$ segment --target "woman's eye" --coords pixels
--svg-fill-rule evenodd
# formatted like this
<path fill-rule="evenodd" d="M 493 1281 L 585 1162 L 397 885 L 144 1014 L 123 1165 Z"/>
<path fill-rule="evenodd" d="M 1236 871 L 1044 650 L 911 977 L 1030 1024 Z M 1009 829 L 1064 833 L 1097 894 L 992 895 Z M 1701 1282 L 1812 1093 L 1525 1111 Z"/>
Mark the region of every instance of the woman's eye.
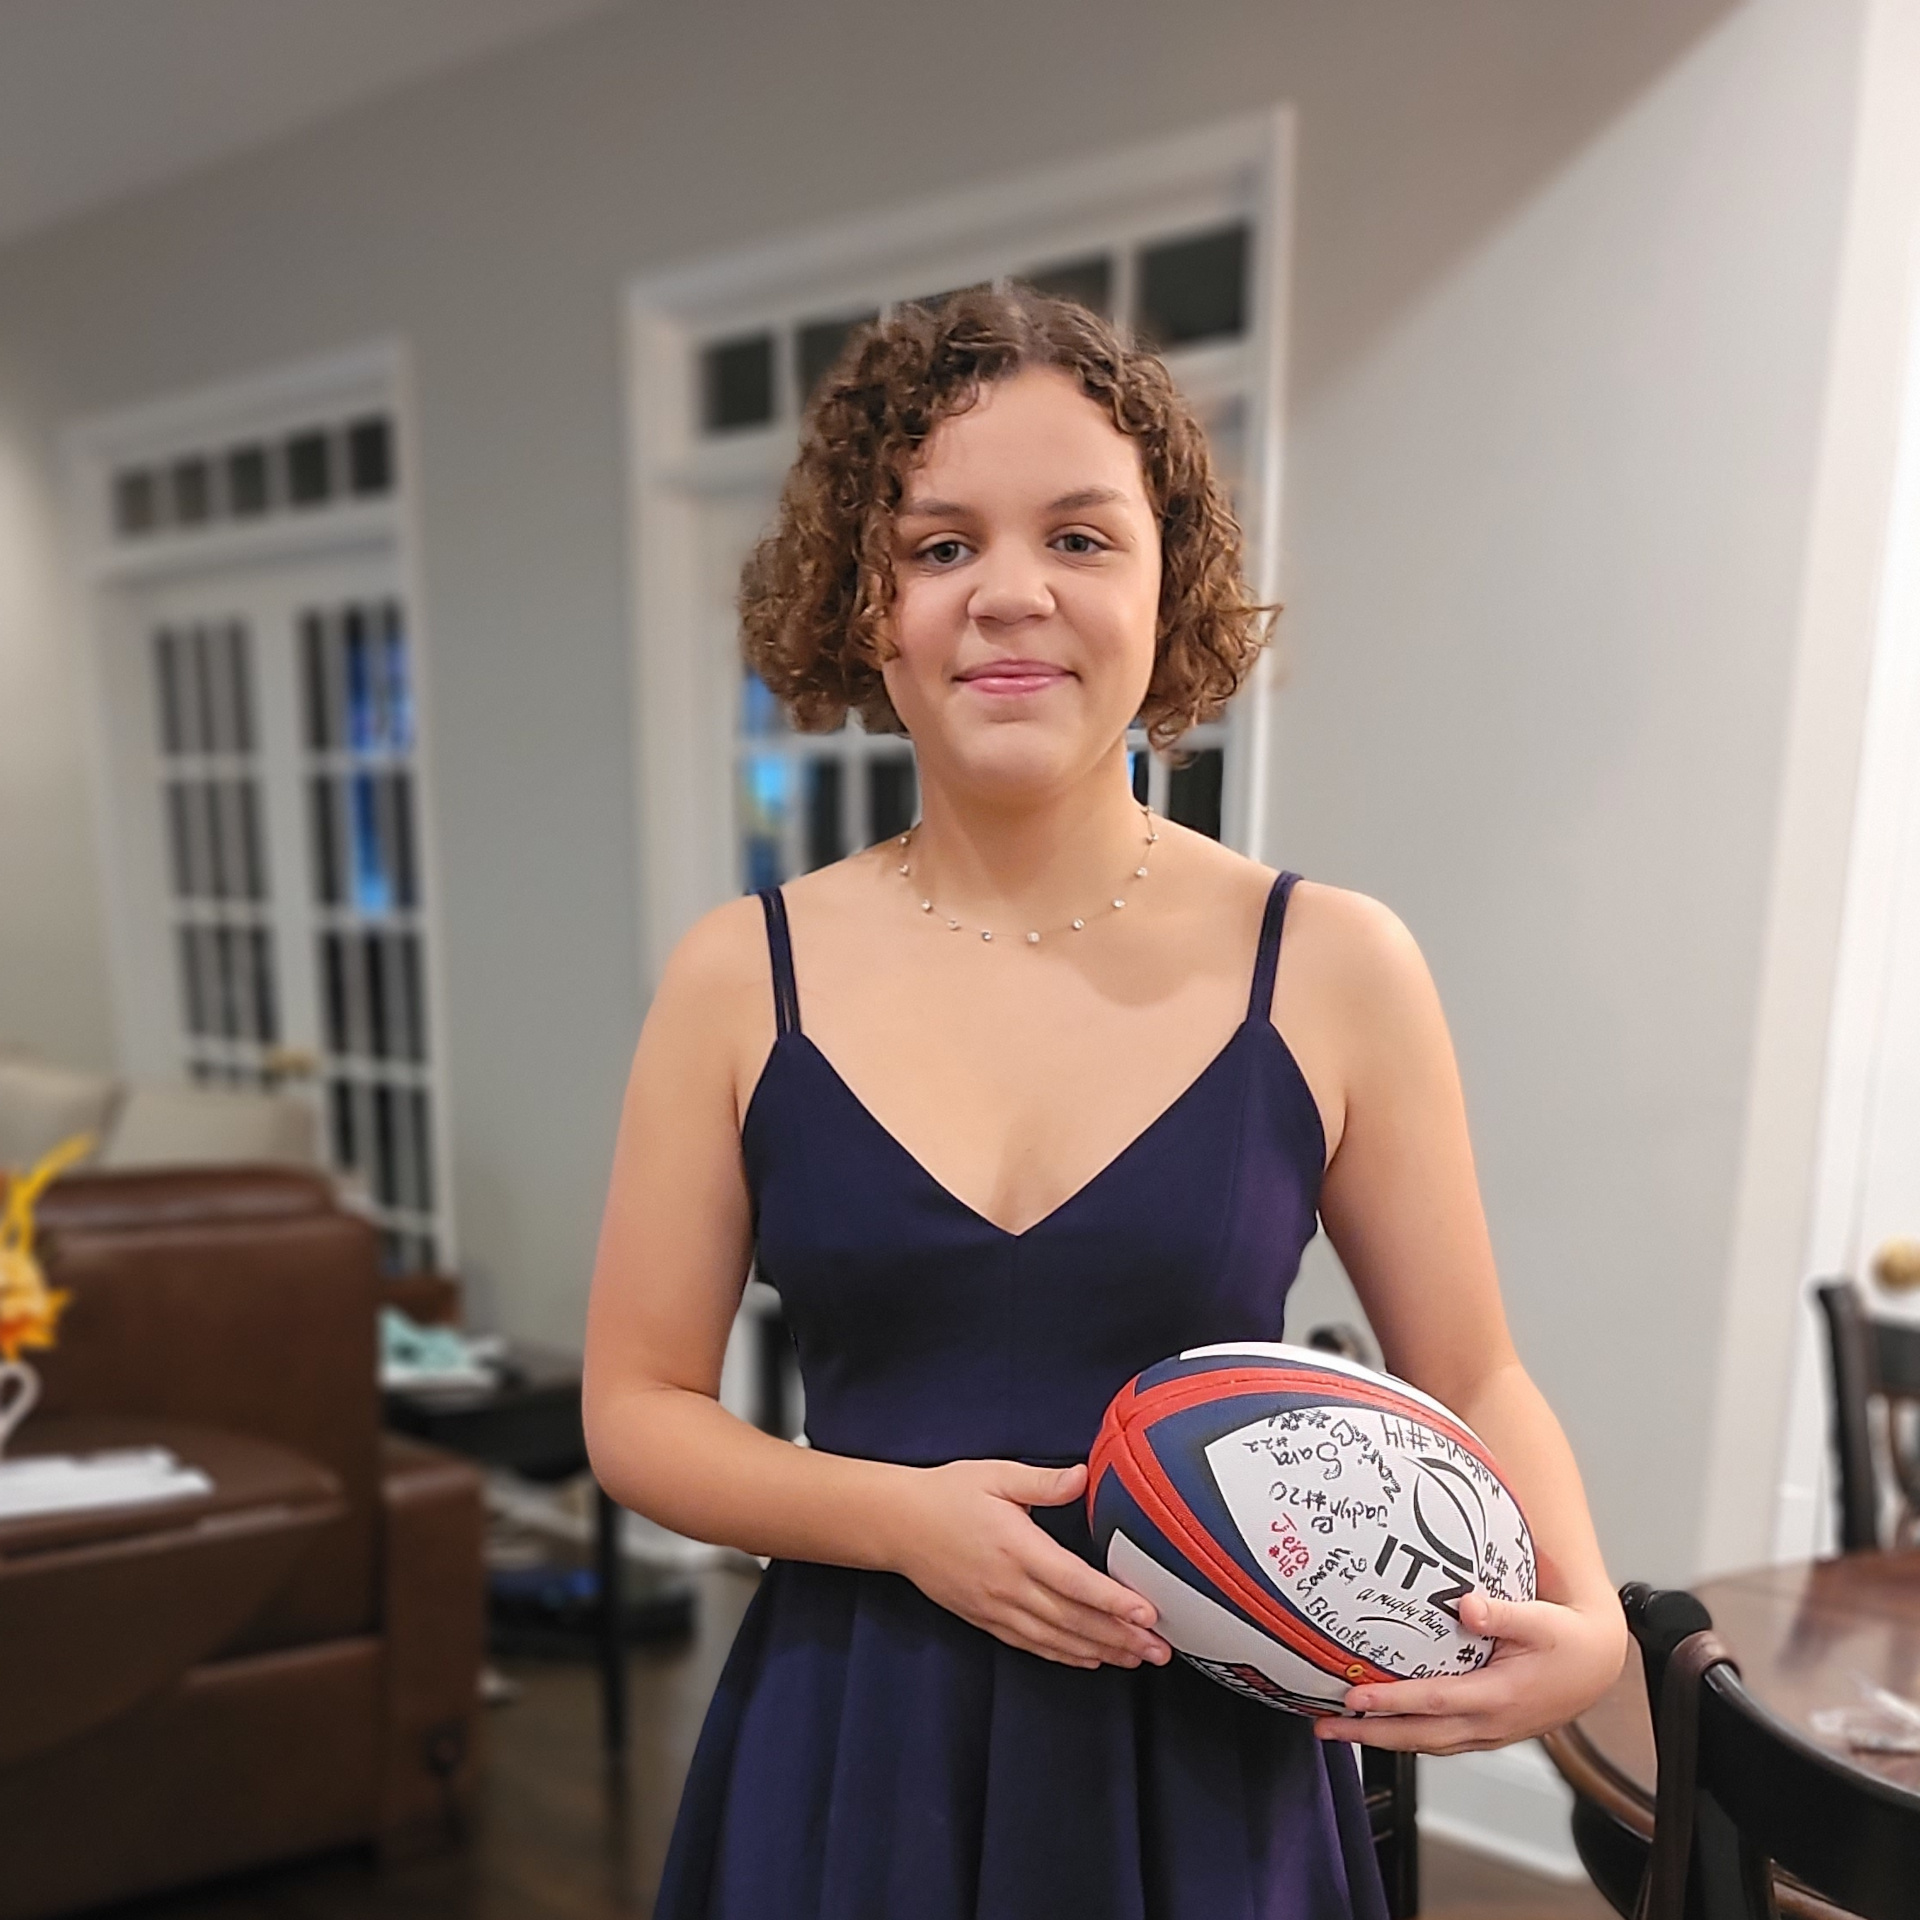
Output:
<path fill-rule="evenodd" d="M 1068 532 L 1058 536 L 1056 543 L 1068 552 L 1077 555 L 1088 555 L 1103 551 L 1102 543 L 1090 534 L 1082 532 Z"/>
<path fill-rule="evenodd" d="M 945 539 L 931 544 L 920 551 L 919 558 L 938 567 L 946 567 L 955 564 L 967 550 L 963 542 L 957 539 Z"/>

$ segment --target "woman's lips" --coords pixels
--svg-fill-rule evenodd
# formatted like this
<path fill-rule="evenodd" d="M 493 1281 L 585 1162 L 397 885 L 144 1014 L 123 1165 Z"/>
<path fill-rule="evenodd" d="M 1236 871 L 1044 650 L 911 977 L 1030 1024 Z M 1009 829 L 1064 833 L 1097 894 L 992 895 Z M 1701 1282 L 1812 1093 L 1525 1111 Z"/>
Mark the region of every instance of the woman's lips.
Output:
<path fill-rule="evenodd" d="M 1023 695 L 1042 690 L 1069 677 L 1064 670 L 1042 662 L 1010 660 L 967 671 L 961 677 L 963 684 L 992 695 Z"/>

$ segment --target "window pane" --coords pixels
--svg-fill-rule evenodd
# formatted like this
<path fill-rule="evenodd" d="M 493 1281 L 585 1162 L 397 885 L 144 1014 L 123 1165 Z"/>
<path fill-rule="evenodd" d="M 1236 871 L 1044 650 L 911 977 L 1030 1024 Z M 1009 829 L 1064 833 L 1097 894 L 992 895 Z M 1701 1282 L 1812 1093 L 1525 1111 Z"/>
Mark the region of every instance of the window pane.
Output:
<path fill-rule="evenodd" d="M 180 753 L 185 746 L 182 718 L 181 666 L 178 643 L 171 632 L 163 629 L 155 632 L 154 643 L 162 751 L 170 755 Z"/>
<path fill-rule="evenodd" d="M 414 721 L 405 634 L 399 605 L 389 602 L 380 609 L 379 621 L 381 657 L 383 662 L 384 698 L 388 746 L 396 752 L 408 752 L 413 744 Z"/>
<path fill-rule="evenodd" d="M 1137 330 L 1143 339 L 1164 348 L 1246 331 L 1249 228 L 1237 225 L 1145 248 L 1140 255 Z"/>
<path fill-rule="evenodd" d="M 1103 316 L 1111 314 L 1112 270 L 1110 256 L 1100 254 L 1040 267 L 1017 276 L 1025 284 L 1044 294 L 1078 303 Z"/>
<path fill-rule="evenodd" d="M 353 422 L 347 428 L 347 461 L 349 489 L 356 496 L 364 497 L 384 494 L 392 490 L 394 468 L 391 426 L 386 418 L 375 416 Z"/>
<path fill-rule="evenodd" d="M 403 772 L 389 775 L 391 806 L 391 830 L 394 860 L 394 880 L 397 903 L 405 909 L 418 905 L 417 868 L 413 816 L 412 787 L 410 777 Z"/>
<path fill-rule="evenodd" d="M 188 749 L 206 752 L 218 751 L 224 743 L 215 725 L 214 668 L 211 660 L 209 635 L 205 629 L 194 628 L 188 636 L 193 672 L 193 711 L 195 726 L 188 736 Z"/>
<path fill-rule="evenodd" d="M 235 899 L 245 897 L 247 890 L 241 787 L 240 782 L 211 782 L 209 786 L 209 796 L 214 825 L 215 862 L 214 892 L 218 899 Z"/>
<path fill-rule="evenodd" d="M 333 1155 L 336 1165 L 343 1169 L 351 1169 L 357 1165 L 357 1145 L 351 1085 L 347 1082 L 337 1079 L 328 1083 Z"/>
<path fill-rule="evenodd" d="M 331 722 L 326 636 L 322 615 L 309 611 L 301 617 L 306 740 L 310 750 L 325 751 L 336 743 L 335 730 Z"/>
<path fill-rule="evenodd" d="M 210 472 L 206 460 L 198 455 L 175 461 L 170 472 L 174 524 L 184 527 L 203 525 L 210 518 L 211 500 Z"/>
<path fill-rule="evenodd" d="M 784 730 L 784 717 L 777 699 L 761 679 L 749 669 L 744 677 L 742 689 L 741 718 L 742 731 L 751 734 L 777 733 Z"/>
<path fill-rule="evenodd" d="M 253 975 L 256 1000 L 256 1030 L 261 1041 L 270 1045 L 278 1041 L 277 1010 L 274 989 L 271 936 L 266 928 L 253 928 L 250 935 L 253 954 Z"/>
<path fill-rule="evenodd" d="M 188 796 L 185 786 L 173 781 L 166 788 L 172 887 L 176 899 L 190 898 L 194 892 Z"/>
<path fill-rule="evenodd" d="M 872 838 L 876 843 L 905 831 L 912 824 L 917 804 L 915 767 L 911 755 L 888 755 L 869 762 L 869 821 Z"/>
<path fill-rule="evenodd" d="M 409 933 L 398 937 L 400 960 L 400 995 L 405 1009 L 404 1022 L 410 1045 L 410 1059 L 423 1063 L 427 1057 L 425 992 L 422 975 L 420 945 L 416 935 Z"/>
<path fill-rule="evenodd" d="M 713 343 L 701 350 L 703 430 L 713 432 L 764 424 L 773 418 L 773 334 L 762 333 Z"/>
<path fill-rule="evenodd" d="M 332 449 L 326 432 L 315 430 L 294 435 L 286 442 L 286 453 L 289 499 L 295 507 L 323 505 L 334 493 Z"/>
<path fill-rule="evenodd" d="M 215 901 L 225 899 L 232 890 L 229 880 L 229 828 L 226 809 L 222 804 L 223 784 L 209 779 L 201 789 L 209 852 L 208 885 L 206 890 Z"/>
<path fill-rule="evenodd" d="M 372 1088 L 374 1149 L 373 1186 L 377 1198 L 384 1206 L 394 1206 L 400 1202 L 396 1169 L 394 1089 L 385 1082 L 376 1082 Z"/>
<path fill-rule="evenodd" d="M 843 831 L 843 764 L 837 760 L 814 759 L 807 763 L 805 769 L 806 799 L 806 847 L 807 867 L 811 871 L 841 858 L 845 850 Z"/>
<path fill-rule="evenodd" d="M 1221 814 L 1223 755 L 1219 748 L 1206 748 L 1195 752 L 1187 764 L 1175 766 L 1170 770 L 1168 812 L 1173 820 L 1216 839 L 1221 836 Z"/>
<path fill-rule="evenodd" d="M 123 536 L 140 535 L 153 530 L 158 522 L 158 494 L 153 473 L 146 469 L 126 469 L 115 475 L 113 485 L 113 521 L 116 531 Z"/>
<path fill-rule="evenodd" d="M 200 780 L 189 784 L 187 789 L 190 833 L 190 860 L 194 895 L 203 899 L 217 898 L 219 893 L 215 836 L 215 785 L 212 781 Z"/>
<path fill-rule="evenodd" d="M 232 448 L 226 456 L 227 489 L 229 510 L 235 518 L 257 517 L 267 511 L 269 504 L 269 476 L 267 451 L 258 444 Z"/>
<path fill-rule="evenodd" d="M 810 400 L 818 383 L 835 363 L 854 330 L 878 318 L 877 312 L 869 311 L 842 318 L 800 322 L 795 337 L 796 391 L 800 395 L 802 408 Z"/>
<path fill-rule="evenodd" d="M 784 841 L 791 800 L 791 769 L 784 757 L 770 754 L 752 754 L 742 761 L 739 777 L 739 810 L 745 883 L 749 891 L 779 885 L 786 879 Z"/>
<path fill-rule="evenodd" d="M 197 1036 L 205 1032 L 205 1015 L 201 992 L 198 946 L 198 929 L 188 926 L 177 928 L 178 971 L 182 988 L 184 1025 L 188 1034 Z"/>
<path fill-rule="evenodd" d="M 239 752 L 251 754 L 254 750 L 255 742 L 249 637 L 246 629 L 237 622 L 227 626 L 226 636 L 235 720 L 235 743 Z"/>
<path fill-rule="evenodd" d="M 209 929 L 214 951 L 216 976 L 217 1032 L 229 1039 L 240 1037 L 240 998 L 236 960 L 236 930 L 225 924 Z"/>
<path fill-rule="evenodd" d="M 343 614 L 347 703 L 347 744 L 357 752 L 376 746 L 378 739 L 373 703 L 373 690 L 369 643 L 365 617 L 361 609 L 349 606 Z"/>
<path fill-rule="evenodd" d="M 320 904 L 331 907 L 342 903 L 341 867 L 334 780 L 321 774 L 309 781 L 309 794 L 315 888 Z"/>
<path fill-rule="evenodd" d="M 426 1096 L 415 1088 L 407 1093 L 406 1098 L 412 1134 L 412 1159 L 417 1190 L 412 1203 L 422 1212 L 430 1212 L 434 1204 L 432 1172 L 430 1120 Z M 425 1253 L 426 1264 L 431 1264 L 431 1251 Z"/>
<path fill-rule="evenodd" d="M 239 783 L 243 855 L 246 897 L 255 902 L 264 902 L 267 894 L 263 831 L 260 816 L 258 783 L 250 778 Z"/>
<path fill-rule="evenodd" d="M 243 753 L 252 751 L 245 637 L 242 628 L 230 624 L 207 629 L 205 640 L 213 706 L 213 730 L 207 745 L 221 753 Z"/>
<path fill-rule="evenodd" d="M 337 1055 L 349 1053 L 351 1049 L 350 1017 L 344 941 L 338 933 L 326 932 L 321 939 L 322 972 L 327 1023 L 328 1051 Z M 351 1155 L 343 1155 L 346 1164 L 353 1164 Z"/>
<path fill-rule="evenodd" d="M 351 833 L 353 880 L 352 903 L 362 914 L 381 915 L 389 911 L 393 905 L 391 878 L 380 828 L 377 778 L 370 773 L 357 773 L 350 781 Z"/>
<path fill-rule="evenodd" d="M 389 1055 L 389 1032 L 386 970 L 383 963 L 384 936 L 369 931 L 362 938 L 363 979 L 366 996 L 368 1050 L 374 1059 L 386 1059 Z"/>

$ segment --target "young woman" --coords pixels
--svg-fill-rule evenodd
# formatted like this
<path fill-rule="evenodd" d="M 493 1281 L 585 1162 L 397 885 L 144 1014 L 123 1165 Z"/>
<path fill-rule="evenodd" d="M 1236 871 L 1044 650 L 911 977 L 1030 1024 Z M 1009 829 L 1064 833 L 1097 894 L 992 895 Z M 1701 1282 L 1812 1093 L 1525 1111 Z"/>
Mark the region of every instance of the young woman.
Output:
<path fill-rule="evenodd" d="M 1198 428 L 1159 364 L 1081 309 L 1022 293 L 978 292 L 873 327 L 816 399 L 774 530 L 748 565 L 742 601 L 748 658 L 803 728 L 833 726 L 849 712 L 913 738 L 924 813 L 911 833 L 705 918 L 674 953 L 644 1026 L 625 1104 L 589 1317 L 585 1411 L 596 1472 L 618 1500 L 684 1533 L 773 1557 L 729 1659 L 692 1764 L 657 1913 L 759 1920 L 1319 1920 L 1383 1912 L 1349 1740 L 1442 1753 L 1512 1742 L 1571 1718 L 1613 1680 L 1626 1640 L 1566 1441 L 1516 1357 L 1504 1323 L 1449 1040 L 1428 974 L 1406 930 L 1371 899 L 1275 873 L 1141 809 L 1130 792 L 1124 735 L 1138 715 L 1161 745 L 1222 709 L 1261 644 L 1233 520 Z M 1083 1463 L 1109 1396 L 1136 1371 L 1189 1345 L 1281 1334 L 1284 1298 L 1318 1216 L 1352 1277 L 1391 1368 L 1459 1411 L 1502 1461 L 1536 1533 L 1543 1599 L 1523 1607 L 1463 1600 L 1466 1622 L 1499 1642 L 1480 1674 L 1353 1689 L 1358 1718 L 1312 1722 L 1244 1701 L 1169 1656 L 1150 1606 L 1089 1563 Z M 806 1379 L 809 1449 L 757 1433 L 718 1406 L 721 1358 L 750 1260 L 781 1292 Z"/>

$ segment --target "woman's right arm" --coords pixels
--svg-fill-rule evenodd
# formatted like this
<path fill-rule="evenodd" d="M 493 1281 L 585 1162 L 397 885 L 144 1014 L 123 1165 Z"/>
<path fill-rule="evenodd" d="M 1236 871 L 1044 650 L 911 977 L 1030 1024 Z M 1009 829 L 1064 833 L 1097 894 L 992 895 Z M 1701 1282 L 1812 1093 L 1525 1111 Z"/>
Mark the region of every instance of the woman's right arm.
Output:
<path fill-rule="evenodd" d="M 740 1144 L 743 1057 L 763 1058 L 772 1038 L 771 1002 L 759 905 L 748 898 L 717 910 L 695 927 L 670 960 L 644 1025 L 625 1097 L 589 1303 L 583 1396 L 588 1446 L 596 1476 L 615 1500 L 680 1533 L 762 1555 L 902 1572 L 932 1598 L 1011 1644 L 1076 1666 L 1165 1660 L 1151 1606 L 1050 1540 L 1025 1510 L 1080 1498 L 1086 1469 L 1048 1470 L 1005 1461 L 969 1461 L 927 1470 L 834 1455 L 769 1436 L 725 1411 L 717 1401 L 721 1364 L 751 1257 L 751 1208 Z"/>

